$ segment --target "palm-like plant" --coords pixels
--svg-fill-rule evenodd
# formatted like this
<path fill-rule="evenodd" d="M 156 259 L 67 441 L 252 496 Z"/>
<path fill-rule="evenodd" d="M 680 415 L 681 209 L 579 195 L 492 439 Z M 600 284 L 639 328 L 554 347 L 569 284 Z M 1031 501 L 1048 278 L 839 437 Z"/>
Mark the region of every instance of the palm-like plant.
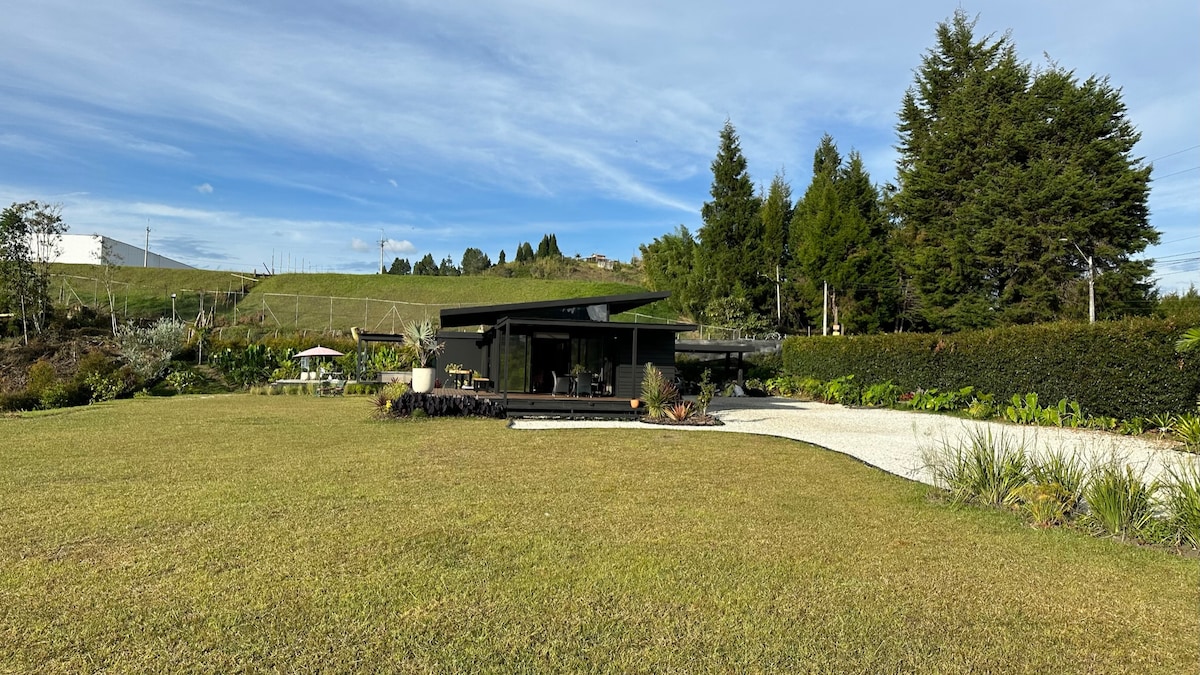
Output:
<path fill-rule="evenodd" d="M 428 363 L 443 351 L 446 344 L 436 341 L 436 333 L 430 321 L 426 319 L 420 322 L 409 322 L 404 325 L 403 334 L 406 342 L 413 351 L 417 362 L 421 368 L 428 367 Z"/>

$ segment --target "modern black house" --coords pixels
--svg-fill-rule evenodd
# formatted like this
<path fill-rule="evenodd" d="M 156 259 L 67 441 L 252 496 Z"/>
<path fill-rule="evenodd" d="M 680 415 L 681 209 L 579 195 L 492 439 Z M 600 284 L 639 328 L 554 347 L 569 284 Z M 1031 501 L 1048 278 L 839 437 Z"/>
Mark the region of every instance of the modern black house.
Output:
<path fill-rule="evenodd" d="M 639 396 L 645 363 L 653 363 L 669 377 L 674 375 L 676 334 L 697 329 L 691 324 L 640 323 L 612 320 L 617 315 L 670 296 L 667 292 L 656 292 L 448 309 L 440 311 L 441 329 L 437 337 L 447 345 L 438 363 L 455 363 L 481 374 L 492 383 L 494 392 L 506 398 L 517 396 L 535 400 L 538 396 L 563 394 L 562 399 L 579 399 L 561 390 L 561 378 L 575 372 L 587 373 L 591 382 L 590 393 L 593 399 L 627 400 Z"/>

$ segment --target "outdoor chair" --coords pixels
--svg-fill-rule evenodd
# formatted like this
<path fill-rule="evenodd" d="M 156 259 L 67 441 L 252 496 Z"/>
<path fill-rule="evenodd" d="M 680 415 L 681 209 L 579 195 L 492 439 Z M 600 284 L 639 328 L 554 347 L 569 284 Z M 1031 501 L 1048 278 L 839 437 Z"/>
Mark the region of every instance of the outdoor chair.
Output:
<path fill-rule="evenodd" d="M 560 394 L 566 395 L 570 395 L 571 391 L 571 381 L 569 377 L 565 376 L 560 376 L 554 371 L 552 371 L 552 375 L 554 383 L 552 392 L 552 396 L 556 396 Z"/>
<path fill-rule="evenodd" d="M 591 373 L 585 372 L 577 374 L 576 387 L 576 396 L 593 396 L 593 376 Z"/>

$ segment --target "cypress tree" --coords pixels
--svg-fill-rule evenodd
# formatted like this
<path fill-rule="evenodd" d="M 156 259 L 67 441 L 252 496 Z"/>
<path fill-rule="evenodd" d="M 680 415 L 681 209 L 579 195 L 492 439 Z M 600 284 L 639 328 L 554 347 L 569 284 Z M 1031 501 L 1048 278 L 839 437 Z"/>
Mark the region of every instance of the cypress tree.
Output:
<path fill-rule="evenodd" d="M 736 132 L 731 122 L 727 120 L 721 132 L 718 154 L 712 163 L 713 180 L 710 191 L 712 199 L 703 205 L 701 214 L 704 225 L 699 229 L 701 275 L 711 294 L 718 296 L 730 293 L 736 284 L 758 287 L 757 278 L 760 259 L 758 252 L 762 237 L 761 221 L 759 215 L 760 199 L 756 196 Z M 758 298 L 758 305 L 762 305 L 762 298 Z"/>
<path fill-rule="evenodd" d="M 898 258 L 919 310 L 914 321 L 918 328 L 957 329 L 1007 323 L 1024 323 L 1084 314 L 1085 303 L 1073 301 L 1088 271 L 1074 244 L 1094 255 L 1110 270 L 1096 286 L 1112 316 L 1147 306 L 1149 265 L 1130 258 L 1159 237 L 1148 223 L 1147 197 L 1150 172 L 1131 151 L 1139 136 L 1128 121 L 1118 92 L 1104 79 L 1092 77 L 1080 84 L 1073 74 L 1054 66 L 1038 72 L 1018 61 L 1009 37 L 975 39 L 973 22 L 961 10 L 936 29 L 936 46 L 927 52 L 899 111 L 899 191 L 893 200 L 900 223 Z"/>

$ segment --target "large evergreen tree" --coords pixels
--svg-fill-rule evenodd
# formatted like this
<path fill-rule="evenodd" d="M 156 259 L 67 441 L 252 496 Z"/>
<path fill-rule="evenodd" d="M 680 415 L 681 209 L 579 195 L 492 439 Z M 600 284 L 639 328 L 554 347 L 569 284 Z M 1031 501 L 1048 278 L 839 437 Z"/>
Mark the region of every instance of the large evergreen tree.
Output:
<path fill-rule="evenodd" d="M 897 294 L 890 257 L 887 252 L 889 229 L 880 204 L 880 198 L 856 151 L 844 162 L 832 137 L 826 134 L 814 153 L 813 178 L 802 199 L 797 203 L 792 221 L 790 247 L 797 309 L 806 312 L 810 326 L 821 322 L 826 283 L 836 301 L 831 307 L 847 332 L 874 332 L 892 328 Z"/>
<path fill-rule="evenodd" d="M 477 275 L 491 267 L 491 262 L 489 257 L 478 248 L 472 247 L 468 247 L 463 254 L 461 262 L 461 273 L 464 275 Z"/>
<path fill-rule="evenodd" d="M 387 272 L 388 274 L 399 275 L 407 275 L 411 273 L 412 267 L 408 259 L 401 259 L 396 257 Z"/>
<path fill-rule="evenodd" d="M 436 276 L 439 274 L 439 269 L 431 254 L 428 253 L 416 263 L 413 268 L 413 275 Z"/>
<path fill-rule="evenodd" d="M 936 45 L 925 54 L 913 85 L 904 97 L 899 124 L 898 190 L 893 203 L 900 222 L 900 263 L 915 304 L 914 322 L 919 328 L 958 329 L 1002 323 L 1022 323 L 1083 314 L 1086 304 L 1071 300 L 1085 281 L 1086 265 L 1074 250 L 1074 243 L 1095 256 L 1108 271 L 1097 286 L 1108 315 L 1125 313 L 1151 299 L 1148 264 L 1130 259 L 1159 237 L 1148 223 L 1147 199 L 1150 170 L 1131 154 L 1139 136 L 1127 119 L 1119 91 L 1095 76 L 1081 83 L 1072 74 L 1053 65 L 1039 72 L 1018 61 L 1008 35 L 975 39 L 974 22 L 961 10 L 936 29 Z"/>
<path fill-rule="evenodd" d="M 705 288 L 715 297 L 730 293 L 736 284 L 760 290 L 760 295 L 752 299 L 756 307 L 767 305 L 758 274 L 767 272 L 758 268 L 761 261 L 759 250 L 762 244 L 762 223 L 760 217 L 760 199 L 756 196 L 736 132 L 731 122 L 727 120 L 721 132 L 718 154 L 712 163 L 713 180 L 711 188 L 712 199 L 703 205 L 701 214 L 704 225 L 699 229 L 700 251 L 698 261 Z"/>
<path fill-rule="evenodd" d="M 791 189 L 781 171 L 773 178 L 761 207 L 760 216 L 763 232 L 760 254 L 761 258 L 758 266 L 770 279 L 758 278 L 765 281 L 767 289 L 768 305 L 776 292 L 774 277 L 778 268 L 781 279 L 787 267 L 788 241 L 788 232 L 792 217 Z M 774 316 L 769 306 L 766 313 Z"/>

